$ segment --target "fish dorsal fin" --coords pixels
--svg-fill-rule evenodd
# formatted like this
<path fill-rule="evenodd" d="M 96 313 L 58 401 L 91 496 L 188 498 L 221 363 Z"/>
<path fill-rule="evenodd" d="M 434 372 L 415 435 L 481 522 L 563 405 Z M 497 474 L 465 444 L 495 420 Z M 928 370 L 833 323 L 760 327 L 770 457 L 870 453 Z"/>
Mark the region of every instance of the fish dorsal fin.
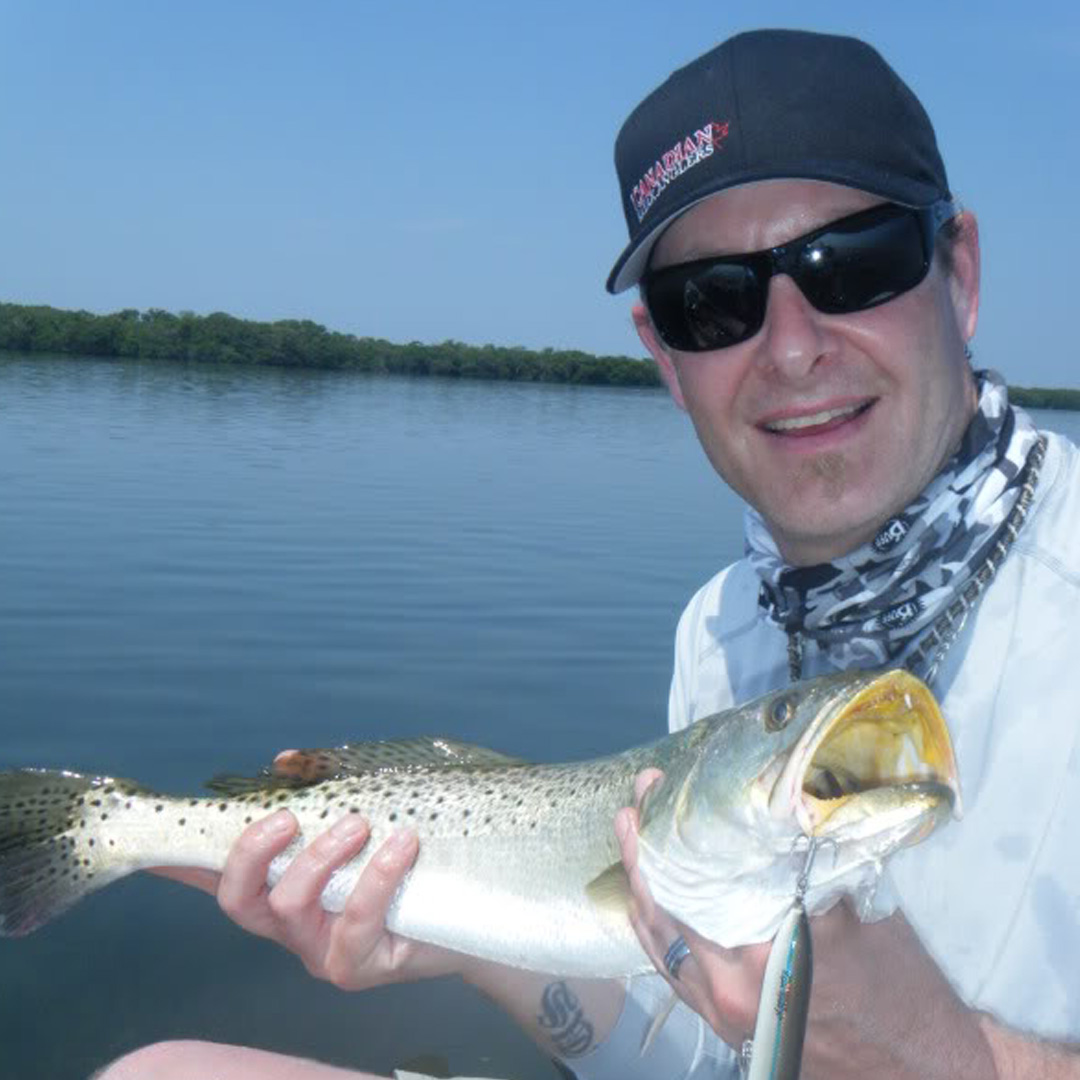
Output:
<path fill-rule="evenodd" d="M 624 865 L 620 862 L 615 862 L 587 884 L 586 893 L 593 905 L 603 913 L 624 917 L 629 915 L 631 895 L 629 882 Z"/>
<path fill-rule="evenodd" d="M 527 764 L 524 760 L 490 749 L 447 738 L 422 736 L 412 738 L 355 743 L 327 749 L 286 750 L 277 755 L 271 767 L 254 777 L 245 777 L 231 774 L 214 777 L 206 785 L 210 790 L 223 794 L 234 795 L 254 791 L 303 788 L 328 780 L 386 772 L 400 772 L 417 768 L 477 766 L 511 767 Z"/>

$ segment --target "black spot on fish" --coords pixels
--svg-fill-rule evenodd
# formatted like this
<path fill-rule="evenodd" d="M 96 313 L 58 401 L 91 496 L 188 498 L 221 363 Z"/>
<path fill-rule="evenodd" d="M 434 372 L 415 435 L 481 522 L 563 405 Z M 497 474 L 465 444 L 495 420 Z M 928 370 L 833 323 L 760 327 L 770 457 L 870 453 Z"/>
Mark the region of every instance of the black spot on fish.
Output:
<path fill-rule="evenodd" d="M 397 812 L 391 812 L 389 816 L 389 821 L 394 822 L 397 820 Z"/>
<path fill-rule="evenodd" d="M 178 821 L 178 825 L 182 827 L 186 825 L 186 818 L 180 818 Z"/>
<path fill-rule="evenodd" d="M 429 821 L 434 821 L 437 819 L 438 815 L 435 811 L 430 814 Z"/>
<path fill-rule="evenodd" d="M 324 809 L 319 816 L 321 820 L 328 817 L 329 811 L 330 810 Z"/>
<path fill-rule="evenodd" d="M 218 805 L 219 812 L 222 812 L 226 811 L 228 807 L 228 802 L 223 802 Z"/>
<path fill-rule="evenodd" d="M 162 804 L 157 804 L 154 809 L 156 813 L 161 813 L 164 808 Z"/>

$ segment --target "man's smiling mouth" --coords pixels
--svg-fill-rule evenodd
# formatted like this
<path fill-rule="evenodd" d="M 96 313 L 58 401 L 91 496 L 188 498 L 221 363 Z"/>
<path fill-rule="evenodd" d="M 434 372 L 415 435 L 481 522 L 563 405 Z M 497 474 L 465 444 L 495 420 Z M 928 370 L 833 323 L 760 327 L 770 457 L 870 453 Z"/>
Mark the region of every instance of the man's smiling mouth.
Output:
<path fill-rule="evenodd" d="M 834 427 L 846 422 L 867 411 L 874 403 L 876 399 L 866 401 L 791 417 L 769 420 L 762 423 L 762 429 L 775 434 L 809 434 Z"/>

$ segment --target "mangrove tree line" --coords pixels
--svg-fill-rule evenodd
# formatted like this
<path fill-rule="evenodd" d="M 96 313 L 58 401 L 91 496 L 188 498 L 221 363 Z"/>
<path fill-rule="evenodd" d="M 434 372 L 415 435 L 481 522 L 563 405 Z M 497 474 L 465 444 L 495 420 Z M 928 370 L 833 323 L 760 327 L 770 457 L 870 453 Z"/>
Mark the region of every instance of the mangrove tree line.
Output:
<path fill-rule="evenodd" d="M 0 350 L 225 364 L 244 364 L 348 370 L 376 373 L 439 375 L 484 379 L 632 386 L 660 385 L 653 364 L 623 357 L 597 357 L 579 351 L 531 350 L 522 347 L 472 346 L 453 341 L 430 345 L 414 342 L 403 344 L 333 332 L 310 320 L 284 320 L 267 323 L 236 318 L 220 312 L 204 316 L 186 312 L 177 315 L 157 308 L 142 312 L 130 308 L 110 315 L 0 303 Z"/>
<path fill-rule="evenodd" d="M 646 387 L 661 385 L 653 364 L 625 357 L 598 357 L 579 351 L 493 346 L 473 346 L 453 341 L 430 345 L 413 342 L 404 344 L 334 332 L 310 320 L 252 321 L 217 312 L 203 317 L 186 311 L 177 315 L 157 308 L 142 312 L 130 308 L 107 316 L 40 306 L 0 303 L 0 350 L 105 357 L 117 357 L 208 363 L 322 368 L 377 373 L 450 376 L 481 379 Z M 1010 387 L 1012 400 L 1029 407 L 1080 410 L 1080 390 Z"/>

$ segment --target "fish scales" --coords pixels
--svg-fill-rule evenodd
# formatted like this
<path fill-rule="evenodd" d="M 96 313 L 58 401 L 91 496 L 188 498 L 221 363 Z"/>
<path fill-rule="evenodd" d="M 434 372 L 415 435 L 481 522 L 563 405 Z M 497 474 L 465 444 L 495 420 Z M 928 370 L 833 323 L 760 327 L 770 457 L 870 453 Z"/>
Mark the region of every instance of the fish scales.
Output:
<path fill-rule="evenodd" d="M 0 772 L 0 936 L 19 936 L 35 929 L 93 890 L 134 871 L 160 865 L 222 869 L 232 844 L 248 824 L 284 807 L 297 817 L 300 833 L 269 869 L 274 885 L 304 845 L 345 814 L 361 814 L 371 822 L 372 839 L 360 855 L 335 873 L 321 897 L 326 910 L 340 911 L 375 849 L 398 828 L 413 827 L 420 838 L 420 856 L 387 915 L 390 927 L 402 934 L 498 962 L 563 975 L 614 976 L 650 968 L 627 919 L 627 889 L 612 825 L 616 810 L 632 802 L 634 778 L 646 766 L 665 772 L 641 807 L 640 867 L 654 893 L 669 910 L 715 940 L 738 943 L 770 937 L 788 910 L 798 866 L 791 853 L 794 840 L 814 828 L 841 853 L 807 898 L 808 910 L 819 909 L 864 882 L 890 851 L 931 831 L 951 810 L 956 793 L 955 766 L 943 721 L 928 690 L 904 672 L 813 680 L 702 721 L 664 739 L 598 760 L 556 765 L 527 764 L 497 752 L 444 739 L 401 740 L 279 755 L 273 770 L 253 778 L 223 777 L 211 782 L 211 798 L 158 795 L 133 781 L 38 770 Z"/>

